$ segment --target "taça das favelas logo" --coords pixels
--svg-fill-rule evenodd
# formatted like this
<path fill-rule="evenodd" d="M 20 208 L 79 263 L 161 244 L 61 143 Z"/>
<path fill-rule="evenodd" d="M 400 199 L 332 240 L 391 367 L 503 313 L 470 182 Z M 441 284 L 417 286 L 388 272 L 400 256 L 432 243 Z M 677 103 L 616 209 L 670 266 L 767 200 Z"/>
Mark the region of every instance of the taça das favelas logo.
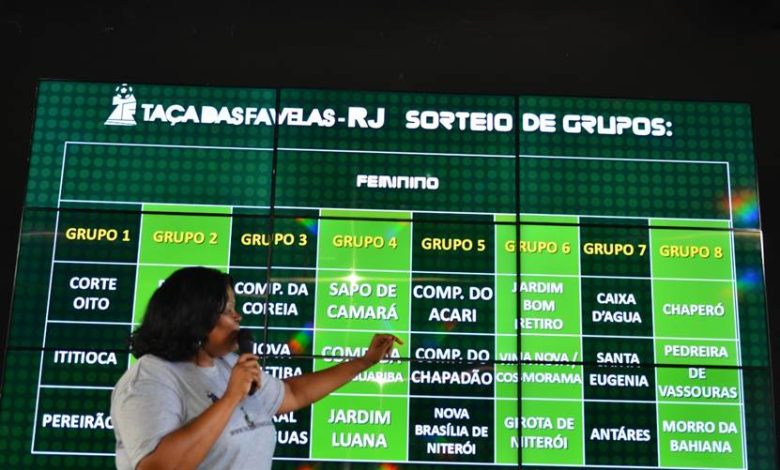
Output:
<path fill-rule="evenodd" d="M 114 126 L 136 126 L 136 109 L 140 107 L 139 121 L 148 122 L 159 122 L 175 126 L 179 124 L 205 124 L 256 125 L 273 126 L 278 121 L 278 125 L 330 127 L 341 125 L 352 128 L 364 128 L 377 129 L 382 128 L 385 122 L 385 107 L 368 108 L 360 106 L 349 106 L 340 114 L 333 108 L 320 108 L 306 109 L 294 107 L 282 108 L 277 115 L 277 110 L 273 107 L 194 105 L 186 103 L 137 103 L 132 86 L 124 83 L 117 86 L 112 100 L 113 110 L 104 124 Z"/>
<path fill-rule="evenodd" d="M 115 88 L 115 94 L 112 100 L 113 110 L 104 124 L 112 126 L 136 126 L 135 116 L 137 104 L 135 97 L 133 93 L 133 88 L 126 83 L 122 83 Z"/>

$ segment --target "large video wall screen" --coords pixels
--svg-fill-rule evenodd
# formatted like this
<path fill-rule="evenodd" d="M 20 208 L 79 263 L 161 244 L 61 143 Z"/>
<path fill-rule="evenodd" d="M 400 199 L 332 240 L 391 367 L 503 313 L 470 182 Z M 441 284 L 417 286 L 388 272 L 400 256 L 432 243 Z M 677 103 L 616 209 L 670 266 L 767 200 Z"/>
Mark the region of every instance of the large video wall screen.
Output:
<path fill-rule="evenodd" d="M 244 89 L 45 81 L 40 83 L 0 413 L 0 468 L 111 467 L 115 447 L 108 405 L 113 384 L 132 362 L 126 337 L 141 322 L 150 293 L 174 270 L 189 265 L 211 266 L 232 274 L 243 327 L 252 328 L 265 370 L 281 378 L 319 370 L 362 353 L 373 332 L 390 332 L 404 340 L 391 357 L 308 409 L 276 417 L 276 466 L 296 468 L 305 461 L 322 468 L 470 467 L 663 468 L 773 469 L 775 450 L 758 209 L 750 113 L 748 105 L 567 97 L 425 94 L 286 89 Z"/>

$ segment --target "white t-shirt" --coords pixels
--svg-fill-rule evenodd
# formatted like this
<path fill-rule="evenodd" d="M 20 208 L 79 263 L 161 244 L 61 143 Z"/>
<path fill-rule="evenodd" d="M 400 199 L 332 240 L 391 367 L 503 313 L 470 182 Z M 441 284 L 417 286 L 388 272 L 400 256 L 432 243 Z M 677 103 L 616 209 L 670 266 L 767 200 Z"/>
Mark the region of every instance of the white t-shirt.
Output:
<path fill-rule="evenodd" d="M 239 356 L 231 354 L 216 360 L 214 367 L 200 367 L 190 362 L 171 362 L 147 353 L 123 374 L 112 392 L 111 416 L 116 438 L 116 463 L 118 470 L 134 469 L 140 460 L 154 450 L 162 438 L 198 416 L 225 392 L 231 370 Z M 245 397 L 235 410 L 224 430 L 198 468 L 207 469 L 270 469 L 276 441 L 275 427 L 272 420 L 283 399 L 284 387 L 281 381 L 263 372 L 261 376 L 261 385 L 254 395 Z"/>

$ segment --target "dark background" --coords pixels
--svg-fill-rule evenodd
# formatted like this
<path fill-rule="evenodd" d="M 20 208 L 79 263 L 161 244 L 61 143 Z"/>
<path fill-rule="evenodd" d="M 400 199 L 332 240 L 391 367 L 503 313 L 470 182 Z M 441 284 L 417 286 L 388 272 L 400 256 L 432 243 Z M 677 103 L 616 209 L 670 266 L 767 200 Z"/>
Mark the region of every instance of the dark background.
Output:
<path fill-rule="evenodd" d="M 780 277 L 780 229 L 777 174 L 780 169 L 780 1 L 626 1 L 454 2 L 424 1 L 378 5 L 372 3 L 322 2 L 197 1 L 183 2 L 0 2 L 0 186 L 3 196 L 0 260 L 0 368 L 6 336 L 31 135 L 36 81 L 41 78 L 112 82 L 209 85 L 256 87 L 291 87 L 467 93 L 526 94 L 743 102 L 752 106 L 755 149 L 758 167 L 769 318 L 775 388 L 780 391 L 780 320 L 775 313 L 780 296 L 774 289 Z"/>

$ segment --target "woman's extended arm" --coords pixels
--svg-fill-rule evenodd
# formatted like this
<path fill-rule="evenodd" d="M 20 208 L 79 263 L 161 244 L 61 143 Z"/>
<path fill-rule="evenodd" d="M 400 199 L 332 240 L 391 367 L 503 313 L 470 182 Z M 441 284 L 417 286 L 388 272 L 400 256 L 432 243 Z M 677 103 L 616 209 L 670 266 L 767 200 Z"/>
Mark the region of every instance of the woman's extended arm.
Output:
<path fill-rule="evenodd" d="M 379 334 L 374 336 L 368 349 L 363 357 L 357 358 L 320 371 L 289 378 L 284 380 L 284 398 L 276 414 L 286 413 L 305 407 L 322 398 L 351 380 L 360 373 L 377 363 L 391 351 L 395 342 L 402 344 L 399 338 L 389 334 Z"/>
<path fill-rule="evenodd" d="M 238 360 L 233 368 L 227 388 L 223 396 L 206 409 L 203 413 L 180 428 L 164 436 L 160 441 L 154 451 L 144 457 L 136 466 L 136 470 L 175 469 L 193 469 L 201 463 L 223 431 L 238 404 L 247 394 L 253 382 L 259 381 L 259 367 L 256 356 L 249 354 L 244 354 Z"/>

